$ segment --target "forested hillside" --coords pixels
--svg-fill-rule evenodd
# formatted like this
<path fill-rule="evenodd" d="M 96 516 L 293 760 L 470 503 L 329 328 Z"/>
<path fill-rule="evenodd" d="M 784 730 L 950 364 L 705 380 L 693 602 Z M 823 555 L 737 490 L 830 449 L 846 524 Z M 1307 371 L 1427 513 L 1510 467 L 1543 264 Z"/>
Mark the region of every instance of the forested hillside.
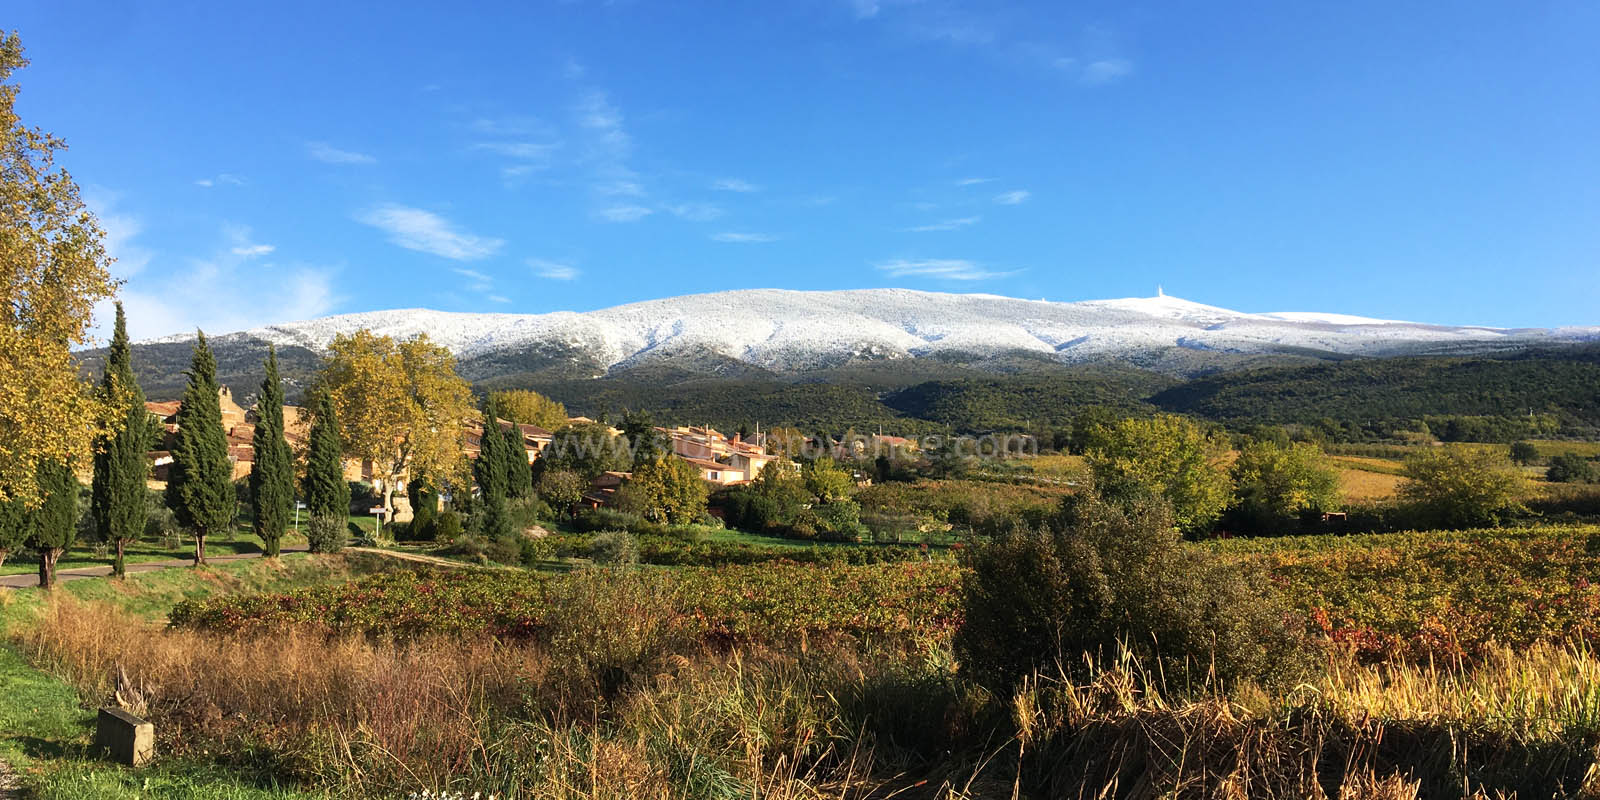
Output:
<path fill-rule="evenodd" d="M 1513 418 L 1552 414 L 1569 433 L 1600 427 L 1600 346 L 1580 348 L 1540 351 L 1501 358 L 1436 358 L 1416 357 L 1353 361 L 1287 369 L 1275 368 L 1218 374 L 1172 386 L 1149 397 L 1151 403 L 1166 410 L 1192 414 L 1225 422 L 1314 423 L 1327 419 L 1360 423 L 1424 418 L 1435 414 Z"/>

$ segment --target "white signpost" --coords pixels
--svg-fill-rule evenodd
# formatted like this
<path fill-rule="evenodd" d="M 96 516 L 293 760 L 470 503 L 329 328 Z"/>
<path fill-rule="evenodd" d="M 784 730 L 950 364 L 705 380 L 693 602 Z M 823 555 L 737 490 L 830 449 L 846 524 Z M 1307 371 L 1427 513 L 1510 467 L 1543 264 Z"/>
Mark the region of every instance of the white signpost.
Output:
<path fill-rule="evenodd" d="M 375 517 L 376 527 L 374 538 L 375 541 L 381 538 L 383 520 L 386 513 L 387 509 L 381 506 L 369 508 L 369 513 Z"/>

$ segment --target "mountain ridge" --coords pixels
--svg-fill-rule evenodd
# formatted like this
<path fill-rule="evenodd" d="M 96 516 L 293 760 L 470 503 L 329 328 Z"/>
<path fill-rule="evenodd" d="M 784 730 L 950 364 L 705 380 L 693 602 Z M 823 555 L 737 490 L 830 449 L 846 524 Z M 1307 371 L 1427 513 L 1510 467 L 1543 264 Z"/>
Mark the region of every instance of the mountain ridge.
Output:
<path fill-rule="evenodd" d="M 1126 363 L 1176 374 L 1197 374 L 1252 357 L 1267 356 L 1336 360 L 1349 357 L 1495 352 L 1541 345 L 1600 341 L 1600 327 L 1512 328 L 1433 324 L 1317 312 L 1240 312 L 1161 294 L 1154 297 L 1065 302 L 899 289 L 819 291 L 744 289 L 643 301 L 585 312 L 559 311 L 541 314 L 449 312 L 426 309 L 368 311 L 272 325 L 211 337 L 213 341 L 252 340 L 321 353 L 335 336 L 363 328 L 402 338 L 425 333 L 467 362 L 484 363 L 475 380 L 511 372 L 559 372 L 570 377 L 594 377 L 662 362 L 701 364 L 710 373 L 750 370 L 780 374 L 806 372 L 864 362 L 933 357 L 966 364 L 1021 355 L 1067 364 Z M 142 345 L 179 344 L 193 338 L 185 334 L 135 343 Z"/>

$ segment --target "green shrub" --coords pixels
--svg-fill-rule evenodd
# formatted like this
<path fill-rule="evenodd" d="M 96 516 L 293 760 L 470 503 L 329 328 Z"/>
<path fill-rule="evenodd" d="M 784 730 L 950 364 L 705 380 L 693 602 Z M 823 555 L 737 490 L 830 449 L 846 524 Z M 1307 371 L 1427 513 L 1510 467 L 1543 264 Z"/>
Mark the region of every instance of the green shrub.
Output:
<path fill-rule="evenodd" d="M 954 642 L 963 669 L 979 682 L 1004 695 L 1035 670 L 1085 679 L 1096 666 L 1109 665 L 1125 647 L 1176 691 L 1202 684 L 1211 676 L 1228 683 L 1245 679 L 1277 684 L 1297 676 L 1308 662 L 1304 620 L 1295 624 L 1277 598 L 1252 589 L 1240 567 L 1206 551 L 1183 546 L 1168 504 L 1146 494 L 1117 507 L 1092 497 L 1068 502 L 1048 529 L 1009 534 L 976 549 L 969 558 L 970 573 L 963 579 L 965 617 Z"/>
<path fill-rule="evenodd" d="M 1564 453 L 1552 457 L 1546 471 L 1546 480 L 1555 483 L 1600 483 L 1600 466 L 1578 454 Z"/>
<path fill-rule="evenodd" d="M 582 510 L 574 520 L 573 524 L 579 531 L 590 532 L 612 530 L 628 530 L 643 522 L 641 517 L 611 508 L 598 508 Z"/>
<path fill-rule="evenodd" d="M 506 512 L 513 530 L 520 531 L 537 526 L 541 520 L 548 520 L 554 516 L 549 505 L 537 497 L 521 497 L 508 500 L 506 504 Z"/>
<path fill-rule="evenodd" d="M 1500 525 L 1507 517 L 1528 511 L 1522 502 L 1528 494 L 1527 480 L 1505 453 L 1467 446 L 1448 446 L 1421 450 L 1405 459 L 1404 473 L 1407 480 L 1400 488 L 1399 496 L 1434 527 L 1461 528 Z"/>
<path fill-rule="evenodd" d="M 611 531 L 598 534 L 593 538 L 591 546 L 592 557 L 597 563 L 609 565 L 625 565 L 637 563 L 639 556 L 638 542 L 631 534 L 619 531 Z"/>
<path fill-rule="evenodd" d="M 440 512 L 434 520 L 434 540 L 442 542 L 452 542 L 463 535 L 463 525 L 460 514 L 452 510 Z"/>
<path fill-rule="evenodd" d="M 336 553 L 343 549 L 349 537 L 345 519 L 334 516 L 314 516 L 304 525 L 310 551 L 321 553 Z"/>
<path fill-rule="evenodd" d="M 483 552 L 491 560 L 501 564 L 514 565 L 522 563 L 522 552 L 521 541 L 523 537 L 515 534 L 500 536 L 489 543 Z"/>
<path fill-rule="evenodd" d="M 839 500 L 814 507 L 819 537 L 827 541 L 846 542 L 853 542 L 865 540 L 869 533 L 866 527 L 860 520 L 860 507 L 857 503 L 847 500 Z"/>

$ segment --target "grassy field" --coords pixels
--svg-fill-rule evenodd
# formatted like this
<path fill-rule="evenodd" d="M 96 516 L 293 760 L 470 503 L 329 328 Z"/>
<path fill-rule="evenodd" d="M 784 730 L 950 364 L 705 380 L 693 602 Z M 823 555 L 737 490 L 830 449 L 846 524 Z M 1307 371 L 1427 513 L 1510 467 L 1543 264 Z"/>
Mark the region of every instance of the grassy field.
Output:
<path fill-rule="evenodd" d="M 1394 497 L 1404 479 L 1396 475 L 1360 469 L 1339 469 L 1339 482 L 1340 492 L 1347 502 L 1369 502 L 1386 500 Z"/>
<path fill-rule="evenodd" d="M 158 540 L 142 540 L 128 545 L 125 551 L 125 560 L 130 564 L 193 558 L 193 538 L 182 537 L 172 547 Z M 248 524 L 239 524 L 228 534 L 207 538 L 207 555 L 230 555 L 262 552 L 259 541 L 251 532 Z M 76 568 L 110 566 L 115 551 L 93 543 L 79 542 L 63 554 L 57 564 L 57 571 Z M 0 568 L 0 575 L 10 575 L 32 573 L 37 572 L 37 562 L 32 559 L 17 558 L 15 553 Z M 372 516 L 352 516 L 348 520 L 369 536 L 374 532 L 376 521 Z M 292 528 L 280 543 L 283 548 L 303 547 L 307 540 Z"/>
<path fill-rule="evenodd" d="M 0 758 L 20 773 L 36 798 L 54 800 L 172 798 L 176 800 L 297 800 L 330 797 L 326 792 L 308 792 L 274 786 L 270 774 L 246 774 L 205 761 L 164 759 L 153 767 L 133 771 L 91 759 L 88 749 L 93 730 L 97 697 L 84 697 L 60 679 L 27 663 L 12 644 L 0 644 L 0 753 Z M 275 562 L 259 560 L 221 563 L 199 569 L 174 569 L 135 575 L 124 581 L 100 580 L 65 582 L 51 595 L 34 588 L 0 592 L 0 632 L 14 636 L 19 628 L 34 624 L 37 615 L 50 603 L 66 602 L 107 609 L 156 626 L 163 622 L 169 610 L 180 601 L 240 593 L 287 591 L 308 586 L 344 581 L 390 568 L 389 560 L 370 556 L 317 556 L 289 554 Z"/>
<path fill-rule="evenodd" d="M 303 555 L 64 585 L 50 598 L 30 589 L 0 597 L 8 649 L 0 650 L 0 689 L 21 700 L 0 711 L 0 757 L 18 765 L 38 797 L 280 798 L 398 796 L 425 789 L 525 798 L 914 798 L 961 800 L 1093 796 L 1142 774 L 1158 796 L 1333 796 L 1383 798 L 1575 794 L 1600 742 L 1600 664 L 1589 646 L 1600 638 L 1600 525 L 1236 540 L 1195 544 L 1263 568 L 1325 644 L 1326 669 L 1297 686 L 1268 691 L 1252 685 L 1172 687 L 1128 660 L 1076 681 L 1047 676 L 1007 697 L 990 697 L 960 674 L 948 636 L 959 615 L 959 569 L 953 563 L 584 570 L 554 577 L 491 571 L 468 576 L 387 574 L 385 557 Z M 166 755 L 151 769 L 126 770 L 83 759 L 91 705 L 107 693 L 117 663 L 145 685 Z M 784 541 L 723 532 L 723 543 L 785 547 Z M 181 603 L 183 627 L 166 628 L 167 612 Z"/>

